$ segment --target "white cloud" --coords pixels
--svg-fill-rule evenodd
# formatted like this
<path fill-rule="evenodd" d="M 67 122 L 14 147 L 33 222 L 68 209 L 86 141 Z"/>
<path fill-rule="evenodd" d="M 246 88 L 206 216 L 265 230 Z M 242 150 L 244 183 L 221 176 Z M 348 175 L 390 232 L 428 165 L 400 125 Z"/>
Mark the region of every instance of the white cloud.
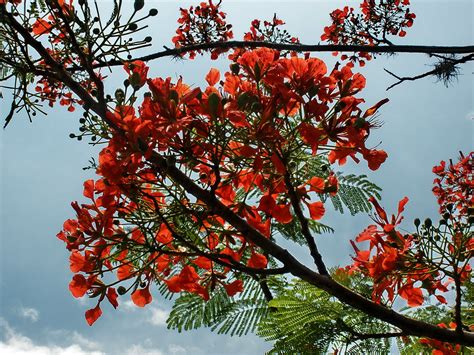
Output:
<path fill-rule="evenodd" d="M 188 353 L 186 349 L 183 346 L 175 344 L 172 344 L 168 346 L 169 353 L 174 355 L 175 354 L 184 354 Z"/>
<path fill-rule="evenodd" d="M 126 351 L 126 355 L 146 354 L 147 355 L 164 355 L 164 353 L 159 350 L 155 349 L 145 348 L 144 346 L 137 344 L 135 344 Z"/>
<path fill-rule="evenodd" d="M 166 321 L 170 313 L 166 311 L 159 308 L 153 307 L 149 310 L 150 314 L 148 319 L 149 320 L 147 321 L 156 326 L 166 326 Z"/>
<path fill-rule="evenodd" d="M 133 312 L 138 310 L 147 313 L 147 321 L 153 325 L 158 326 L 166 326 L 166 321 L 169 315 L 169 311 L 162 309 L 157 307 L 149 306 L 143 309 L 136 306 L 131 300 L 124 301 L 120 305 L 125 311 L 129 312 Z"/>
<path fill-rule="evenodd" d="M 104 355 L 104 353 L 99 351 L 85 350 L 78 344 L 74 344 L 64 347 L 53 345 L 40 345 L 36 344 L 29 338 L 17 332 L 9 325 L 7 321 L 0 317 L 0 330 L 2 328 L 3 338 L 0 342 L 0 353 L 3 355 Z"/>
<path fill-rule="evenodd" d="M 39 319 L 39 311 L 33 308 L 25 307 L 20 307 L 18 311 L 20 316 L 23 318 L 25 318 L 31 320 L 31 322 L 37 322 Z"/>
<path fill-rule="evenodd" d="M 101 347 L 99 343 L 86 338 L 81 334 L 76 331 L 71 331 L 59 329 L 60 330 L 47 330 L 47 339 L 54 343 L 59 343 L 65 339 L 69 339 L 73 343 L 87 349 L 96 351 L 100 350 Z"/>
<path fill-rule="evenodd" d="M 126 300 L 128 301 L 121 302 L 119 306 L 119 309 L 122 308 L 127 311 L 132 311 L 137 309 L 137 306 L 130 300 Z"/>

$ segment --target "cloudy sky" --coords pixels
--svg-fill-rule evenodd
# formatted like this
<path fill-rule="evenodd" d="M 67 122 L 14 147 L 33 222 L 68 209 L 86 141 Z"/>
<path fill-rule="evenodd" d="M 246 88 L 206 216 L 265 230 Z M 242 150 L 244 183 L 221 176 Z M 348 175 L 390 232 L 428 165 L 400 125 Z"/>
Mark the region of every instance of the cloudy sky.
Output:
<path fill-rule="evenodd" d="M 0 354 L 111 354 L 115 353 L 182 354 L 261 354 L 271 346 L 254 336 L 240 338 L 215 335 L 204 329 L 179 334 L 166 328 L 165 323 L 170 305 L 156 295 L 154 303 L 143 310 L 133 307 L 125 298 L 117 311 L 105 306 L 104 315 L 92 328 L 84 320 L 84 312 L 91 304 L 86 300 L 76 300 L 70 294 L 67 287 L 72 275 L 68 268 L 68 255 L 62 243 L 55 238 L 65 219 L 73 217 L 70 201 L 81 199 L 83 180 L 94 177 L 92 172 L 81 170 L 97 151 L 85 143 L 69 139 L 68 134 L 77 130 L 80 113 L 71 114 L 60 108 L 55 108 L 45 117 L 38 117 L 32 124 L 20 113 L 6 130 L 0 133 L 1 190 L 0 295 Z M 456 158 L 459 150 L 470 151 L 473 145 L 473 106 L 472 65 L 463 67 L 458 81 L 448 88 L 431 78 L 411 83 L 406 83 L 386 92 L 392 80 L 382 69 L 387 68 L 401 75 L 416 74 L 429 69 L 429 58 L 422 55 L 401 55 L 389 58 L 380 57 L 360 71 L 367 77 L 367 87 L 362 95 L 370 105 L 388 96 L 391 102 L 383 107 L 380 118 L 386 123 L 370 137 L 373 146 L 378 144 L 389 153 L 389 160 L 374 174 L 363 164 L 340 167 L 341 171 L 369 175 L 370 179 L 383 188 L 383 204 L 391 212 L 402 197 L 409 196 L 406 228 L 410 229 L 413 218 L 436 217 L 436 204 L 431 192 L 432 175 L 431 167 L 443 159 Z M 304 43 L 317 43 L 323 26 L 328 24 L 328 12 L 344 3 L 336 1 L 224 1 L 224 8 L 238 38 L 254 18 L 269 19 L 276 13 L 287 22 L 287 29 Z M 413 11 L 419 16 L 406 38 L 396 40 L 401 44 L 464 45 L 473 43 L 472 1 L 413 1 Z M 369 223 L 368 216 L 352 216 L 329 213 L 323 222 L 337 226 L 335 235 L 323 236 L 318 241 L 329 265 L 348 263 L 351 250 L 348 240 L 352 238 Z M 227 63 L 199 59 L 194 62 L 162 60 L 151 63 L 151 75 L 176 77 L 181 74 L 188 84 L 201 85 L 210 65 L 225 70 Z M 155 51 L 168 44 L 175 30 L 179 6 L 189 6 L 188 2 L 147 1 L 147 6 L 159 8 L 159 15 L 150 21 Z M 106 83 L 111 93 L 124 76 L 120 72 Z M 8 98 L 0 103 L 1 116 L 5 117 L 8 107 Z M 331 67 L 336 60 L 329 55 L 320 55 Z M 307 254 L 295 248 L 295 252 L 302 260 L 309 261 Z M 109 1 L 102 1 L 106 15 Z"/>

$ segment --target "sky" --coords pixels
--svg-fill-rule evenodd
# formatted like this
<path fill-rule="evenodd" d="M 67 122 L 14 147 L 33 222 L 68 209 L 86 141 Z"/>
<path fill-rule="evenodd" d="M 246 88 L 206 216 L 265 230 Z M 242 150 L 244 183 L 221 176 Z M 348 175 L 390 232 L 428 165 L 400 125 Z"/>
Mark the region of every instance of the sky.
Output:
<path fill-rule="evenodd" d="M 144 309 L 135 308 L 126 297 L 117 311 L 105 306 L 103 316 L 90 328 L 85 321 L 84 311 L 94 305 L 85 299 L 73 299 L 67 287 L 72 275 L 68 266 L 68 253 L 55 235 L 61 228 L 63 221 L 74 216 L 69 202 L 82 199 L 82 181 L 94 177 L 94 172 L 81 170 L 97 152 L 97 148 L 68 138 L 69 133 L 77 132 L 80 110 L 72 114 L 57 106 L 30 124 L 24 114 L 17 115 L 6 130 L 0 132 L 0 354 L 261 354 L 270 349 L 272 345 L 252 335 L 239 338 L 213 334 L 205 329 L 180 333 L 166 329 L 166 319 L 171 305 L 154 292 L 155 301 Z M 441 160 L 456 159 L 460 150 L 467 152 L 473 149 L 473 65 L 464 66 L 458 79 L 448 88 L 432 78 L 402 84 L 386 92 L 387 88 L 393 81 L 384 68 L 401 75 L 413 75 L 430 69 L 430 59 L 424 55 L 406 55 L 379 57 L 360 70 L 367 78 L 367 86 L 361 94 L 369 107 L 387 96 L 391 100 L 379 111 L 385 124 L 370 137 L 371 144 L 387 151 L 390 159 L 376 172 L 370 171 L 365 164 L 348 164 L 336 169 L 345 173 L 365 174 L 383 189 L 382 203 L 388 211 L 395 211 L 398 201 L 405 196 L 409 197 L 404 228 L 411 230 L 414 217 L 437 219 L 437 207 L 431 191 L 433 176 L 430 169 Z M 224 7 L 238 39 L 254 18 L 271 19 L 274 13 L 287 22 L 287 30 L 305 43 L 317 43 L 323 28 L 330 21 L 327 13 L 345 3 L 338 1 L 224 1 Z M 412 9 L 418 16 L 406 38 L 396 40 L 398 44 L 465 45 L 473 43 L 472 1 L 413 1 Z M 336 234 L 318 237 L 317 243 L 329 266 L 348 264 L 352 250 L 349 243 L 371 221 L 367 215 L 350 216 L 329 211 L 322 222 L 336 227 Z M 150 63 L 150 75 L 176 78 L 181 74 L 186 83 L 201 86 L 210 67 L 226 70 L 228 62 L 199 58 L 194 61 L 175 61 L 164 59 Z M 150 20 L 150 27 L 144 35 L 153 34 L 153 52 L 169 45 L 175 29 L 179 8 L 190 6 L 190 2 L 145 1 L 147 7 L 157 7 L 159 15 Z M 120 69 L 106 80 L 106 86 L 111 93 L 126 76 Z M 286 245 L 303 261 L 309 263 L 310 259 L 306 252 L 293 245 Z M 337 60 L 329 54 L 312 54 L 324 59 L 330 68 Z M 7 96 L 0 103 L 0 116 L 5 117 L 9 109 Z M 100 1 L 105 16 L 111 1 Z"/>

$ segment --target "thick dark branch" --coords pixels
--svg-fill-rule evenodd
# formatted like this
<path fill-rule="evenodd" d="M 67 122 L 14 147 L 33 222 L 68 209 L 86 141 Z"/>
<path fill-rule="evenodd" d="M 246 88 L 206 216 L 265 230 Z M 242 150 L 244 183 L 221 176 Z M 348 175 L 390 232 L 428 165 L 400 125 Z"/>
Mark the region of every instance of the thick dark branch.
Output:
<path fill-rule="evenodd" d="M 165 57 L 174 57 L 181 56 L 189 52 L 200 50 L 243 48 L 258 48 L 262 47 L 280 50 L 287 50 L 299 52 L 349 52 L 386 53 L 412 53 L 435 54 L 470 54 L 474 53 L 474 46 L 434 46 L 412 45 L 395 45 L 375 46 L 353 45 L 332 45 L 320 44 L 314 45 L 287 43 L 275 43 L 259 41 L 228 41 L 226 42 L 218 42 L 198 44 L 179 48 L 166 49 L 149 55 L 134 58 L 126 61 L 140 60 L 147 61 Z M 97 64 L 96 67 L 102 67 L 122 65 L 124 61 L 114 59 L 109 61 Z"/>
<path fill-rule="evenodd" d="M 453 331 L 420 321 L 411 319 L 384 306 L 371 301 L 338 283 L 332 279 L 315 272 L 299 262 L 294 256 L 250 226 L 247 222 L 218 200 L 207 191 L 203 189 L 176 167 L 168 164 L 165 158 L 155 152 L 150 159 L 160 170 L 165 172 L 176 183 L 182 186 L 186 191 L 205 203 L 211 208 L 213 213 L 220 216 L 230 224 L 250 241 L 270 254 L 284 264 L 293 275 L 327 292 L 341 301 L 369 315 L 393 325 L 399 328 L 408 335 L 421 336 L 436 339 L 442 341 L 474 346 L 474 333 Z"/>
<path fill-rule="evenodd" d="M 270 269 L 258 269 L 246 266 L 234 260 L 231 256 L 224 254 L 207 252 L 199 248 L 184 236 L 177 232 L 175 228 L 169 223 L 157 207 L 155 210 L 160 216 L 168 229 L 171 233 L 174 239 L 179 240 L 187 248 L 194 251 L 194 253 L 207 258 L 222 266 L 237 270 L 247 274 L 256 276 L 259 275 L 280 275 L 290 272 L 285 267 Z M 155 198 L 145 193 L 150 199 L 151 197 L 155 203 Z M 166 253 L 166 250 L 161 252 Z"/>
<path fill-rule="evenodd" d="M 301 226 L 301 230 L 304 237 L 308 245 L 311 255 L 318 270 L 321 275 L 329 276 L 329 274 L 322 259 L 322 257 L 319 252 L 313 236 L 310 231 L 309 224 L 307 219 L 304 215 L 301 206 L 300 200 L 292 184 L 290 176 L 288 171 L 285 176 L 285 182 L 294 212 Z"/>
<path fill-rule="evenodd" d="M 356 340 L 377 339 L 384 339 L 398 337 L 405 336 L 408 335 L 404 332 L 400 332 L 390 333 L 391 332 L 383 333 L 371 333 L 373 334 L 367 333 L 363 333 L 353 332 L 352 335 L 353 336 L 351 340 L 358 341 Z"/>
<path fill-rule="evenodd" d="M 434 69 L 415 76 L 407 77 L 401 77 L 386 69 L 384 69 L 387 73 L 396 78 L 398 81 L 391 85 L 386 89 L 387 91 L 400 84 L 406 81 L 413 81 L 421 79 L 430 76 L 437 76 L 443 73 L 436 66 Z M 454 68 L 456 65 L 465 63 L 469 61 L 474 61 L 474 53 L 463 57 L 459 59 L 449 59 L 450 65 Z"/>
<path fill-rule="evenodd" d="M 265 276 L 260 277 L 256 276 L 253 276 L 254 279 L 258 282 L 266 300 L 268 302 L 272 300 L 273 300 L 273 295 L 269 287 Z"/>

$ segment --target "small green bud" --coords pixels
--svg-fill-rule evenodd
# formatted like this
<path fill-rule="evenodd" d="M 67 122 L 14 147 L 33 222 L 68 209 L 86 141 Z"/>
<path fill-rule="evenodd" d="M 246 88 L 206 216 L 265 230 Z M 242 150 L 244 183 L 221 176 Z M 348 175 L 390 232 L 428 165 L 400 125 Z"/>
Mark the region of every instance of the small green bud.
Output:
<path fill-rule="evenodd" d="M 414 221 L 414 225 L 418 228 L 421 222 L 419 218 L 416 218 Z"/>
<path fill-rule="evenodd" d="M 124 295 L 127 291 L 125 287 L 123 286 L 119 286 L 117 289 L 118 294 L 120 295 Z"/>
<path fill-rule="evenodd" d="M 156 16 L 158 14 L 158 10 L 154 8 L 149 11 L 149 16 Z"/>

